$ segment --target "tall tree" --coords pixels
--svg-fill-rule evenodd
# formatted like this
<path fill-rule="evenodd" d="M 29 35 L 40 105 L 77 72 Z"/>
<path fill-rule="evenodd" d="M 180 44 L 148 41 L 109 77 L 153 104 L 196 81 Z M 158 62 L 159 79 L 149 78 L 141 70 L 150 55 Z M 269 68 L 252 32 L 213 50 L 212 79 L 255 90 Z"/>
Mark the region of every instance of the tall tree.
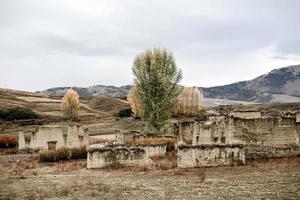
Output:
<path fill-rule="evenodd" d="M 148 50 L 138 55 L 135 59 L 132 69 L 134 77 L 134 81 L 136 89 L 135 94 L 140 100 L 142 113 L 141 114 L 142 119 L 147 122 L 149 131 L 154 134 L 161 133 L 168 123 L 173 109 L 176 105 L 178 96 L 180 92 L 180 87 L 178 84 L 182 78 L 182 72 L 177 67 L 173 55 L 165 49 L 155 49 L 151 50 Z"/>
<path fill-rule="evenodd" d="M 76 119 L 78 115 L 78 112 L 80 108 L 80 103 L 79 96 L 76 91 L 72 89 L 68 89 L 62 100 L 61 107 L 61 109 L 64 114 L 71 119 Z"/>

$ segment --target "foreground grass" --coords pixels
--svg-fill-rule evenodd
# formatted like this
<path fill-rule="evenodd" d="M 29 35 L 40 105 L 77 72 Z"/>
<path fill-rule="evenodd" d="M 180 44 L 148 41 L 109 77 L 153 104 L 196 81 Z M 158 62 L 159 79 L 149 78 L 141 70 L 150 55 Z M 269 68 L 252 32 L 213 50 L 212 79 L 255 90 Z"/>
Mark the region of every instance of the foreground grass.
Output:
<path fill-rule="evenodd" d="M 0 199 L 299 199 L 300 195 L 300 158 L 291 158 L 263 161 L 250 162 L 245 166 L 235 166 L 189 169 L 172 169 L 168 170 L 129 168 L 90 170 L 85 169 L 86 164 L 85 160 L 69 161 L 48 164 L 38 162 L 36 157 L 29 156 L 24 158 L 18 157 L 15 159 L 11 158 L 2 157 L 0 161 Z"/>

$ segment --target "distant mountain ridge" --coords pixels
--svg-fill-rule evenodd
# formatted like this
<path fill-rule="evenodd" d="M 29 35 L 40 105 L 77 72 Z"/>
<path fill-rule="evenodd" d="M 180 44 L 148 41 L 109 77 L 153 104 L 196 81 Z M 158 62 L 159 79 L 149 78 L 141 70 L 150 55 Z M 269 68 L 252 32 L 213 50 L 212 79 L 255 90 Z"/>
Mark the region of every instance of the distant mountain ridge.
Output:
<path fill-rule="evenodd" d="M 294 65 L 292 66 L 276 69 L 275 69 L 268 73 L 251 80 L 247 81 L 243 81 L 227 85 L 206 88 L 202 88 L 205 97 L 211 98 L 230 99 L 228 100 L 245 101 L 266 103 L 276 101 L 300 101 L 300 65 Z M 278 99 L 280 96 L 281 100 Z M 283 98 L 286 97 L 286 100 Z"/>
<path fill-rule="evenodd" d="M 211 87 L 198 87 L 204 92 L 204 97 L 214 99 L 223 99 L 237 101 L 242 101 L 263 103 L 276 102 L 291 102 L 300 101 L 300 64 L 286 67 L 273 70 L 268 73 L 248 81 L 243 81 L 221 86 Z M 85 88 L 83 87 L 72 87 L 78 92 L 80 96 L 97 96 L 120 97 L 125 97 L 130 89 L 130 85 L 118 87 L 101 85 L 98 85 Z M 66 91 L 69 87 L 56 87 L 41 91 L 36 92 L 52 96 L 63 96 Z"/>

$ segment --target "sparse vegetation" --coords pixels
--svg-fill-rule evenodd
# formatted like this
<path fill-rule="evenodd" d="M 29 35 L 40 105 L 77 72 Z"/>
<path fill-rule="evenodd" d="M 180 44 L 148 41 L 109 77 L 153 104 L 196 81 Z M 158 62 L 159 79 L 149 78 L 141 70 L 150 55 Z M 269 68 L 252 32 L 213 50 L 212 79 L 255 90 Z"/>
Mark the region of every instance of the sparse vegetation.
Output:
<path fill-rule="evenodd" d="M 136 89 L 134 93 L 141 104 L 141 118 L 146 121 L 148 125 L 147 129 L 150 133 L 157 134 L 163 132 L 171 116 L 171 113 L 177 102 L 177 98 L 180 92 L 180 88 L 178 84 L 182 78 L 182 72 L 177 69 L 173 55 L 165 49 L 155 49 L 151 50 L 148 50 L 135 58 L 132 69 L 134 77 L 134 82 Z"/>
<path fill-rule="evenodd" d="M 17 120 L 32 119 L 36 119 L 38 117 L 31 109 L 22 107 L 13 107 L 9 108 L 4 108 L 0 109 L 0 120 L 4 120 L 8 121 Z"/>
<path fill-rule="evenodd" d="M 79 147 L 75 147 L 70 149 L 70 159 L 86 159 L 87 157 L 87 153 L 86 146 L 83 146 Z"/>
<path fill-rule="evenodd" d="M 176 139 L 175 138 L 161 137 L 148 137 L 139 139 L 136 140 L 126 141 L 126 144 L 137 145 L 149 145 L 162 144 L 166 144 L 171 143 L 169 144 L 174 144 L 176 143 Z"/>
<path fill-rule="evenodd" d="M 15 136 L 9 135 L 0 135 L 0 148 L 16 148 L 18 145 L 18 140 Z"/>
<path fill-rule="evenodd" d="M 39 161 L 42 162 L 54 162 L 66 160 L 75 159 L 86 159 L 87 154 L 86 147 L 84 146 L 80 147 L 72 148 L 70 149 L 65 147 L 59 148 L 55 150 L 45 150 L 40 152 L 39 155 Z"/>
<path fill-rule="evenodd" d="M 78 112 L 80 108 L 80 105 L 79 96 L 75 90 L 71 89 L 69 89 L 66 93 L 62 100 L 61 107 L 62 112 L 68 117 L 73 120 L 77 118 L 78 116 Z"/>

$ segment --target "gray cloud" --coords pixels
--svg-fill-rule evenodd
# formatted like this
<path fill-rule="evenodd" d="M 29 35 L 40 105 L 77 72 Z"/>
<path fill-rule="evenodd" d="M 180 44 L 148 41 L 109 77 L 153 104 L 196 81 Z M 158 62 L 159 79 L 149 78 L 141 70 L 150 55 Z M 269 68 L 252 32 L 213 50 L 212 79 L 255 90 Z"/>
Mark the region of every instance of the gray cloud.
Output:
<path fill-rule="evenodd" d="M 300 50 L 300 28 L 299 24 L 300 14 L 300 2 L 292 0 L 251 0 L 243 1 L 233 0 L 219 1 L 215 0 L 163 1 L 155 0 L 148 2 L 133 0 L 118 1 L 114 0 L 46 0 L 42 1 L 34 0 L 23 1 L 13 0 L 1 0 L 0 7 L 0 87 L 6 86 L 18 89 L 39 90 L 54 86 L 74 85 L 83 86 L 98 84 L 122 85 L 132 83 L 131 64 L 136 54 L 149 48 L 158 47 L 164 47 L 174 52 L 178 65 L 183 71 L 184 75 L 183 84 L 203 86 L 218 85 L 253 78 L 274 68 L 280 67 L 299 62 Z"/>

